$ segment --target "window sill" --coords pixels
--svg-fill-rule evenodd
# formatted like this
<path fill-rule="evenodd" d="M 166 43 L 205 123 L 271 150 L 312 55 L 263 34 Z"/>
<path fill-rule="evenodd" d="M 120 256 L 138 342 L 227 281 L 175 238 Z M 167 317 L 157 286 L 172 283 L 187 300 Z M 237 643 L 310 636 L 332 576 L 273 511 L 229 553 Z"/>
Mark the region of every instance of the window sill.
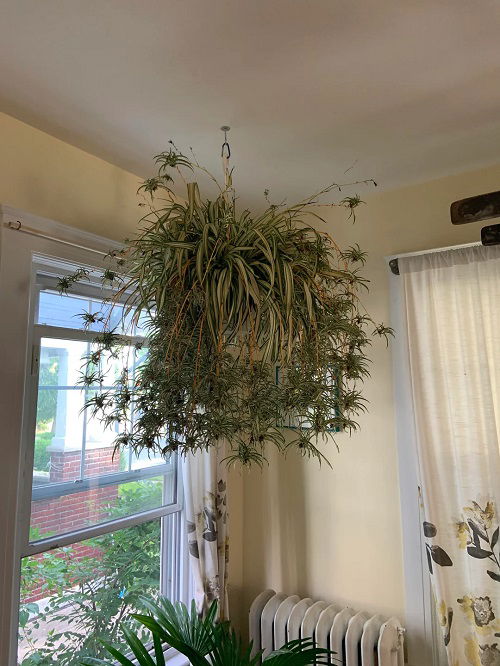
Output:
<path fill-rule="evenodd" d="M 164 651 L 165 661 L 168 666 L 189 666 L 190 663 L 186 657 L 173 648 L 169 648 Z M 132 660 L 134 664 L 139 663 L 134 660 Z M 117 662 L 117 666 L 119 666 Z M 129 659 L 131 655 L 130 654 Z"/>
<path fill-rule="evenodd" d="M 165 651 L 165 660 L 168 666 L 188 666 L 190 662 L 188 660 L 186 656 L 180 653 L 176 649 L 170 648 Z"/>

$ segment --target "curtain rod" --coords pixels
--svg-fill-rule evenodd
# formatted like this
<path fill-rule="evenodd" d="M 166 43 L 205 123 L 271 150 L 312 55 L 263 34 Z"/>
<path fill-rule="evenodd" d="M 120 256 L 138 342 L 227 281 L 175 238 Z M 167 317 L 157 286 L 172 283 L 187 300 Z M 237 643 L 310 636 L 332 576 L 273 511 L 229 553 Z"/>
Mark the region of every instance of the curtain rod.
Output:
<path fill-rule="evenodd" d="M 11 230 L 38 237 L 55 242 L 94 253 L 103 256 L 107 256 L 108 252 L 103 251 L 59 238 L 46 234 L 35 229 L 24 225 L 18 220 L 14 221 L 4 222 L 4 227 L 8 228 Z M 474 242 L 472 243 L 440 248 L 435 248 L 427 250 L 405 253 L 397 255 L 391 255 L 386 258 L 392 273 L 396 275 L 400 275 L 398 259 L 401 258 L 418 256 L 452 250 L 464 249 L 465 248 L 481 246 L 481 242 Z"/>
<path fill-rule="evenodd" d="M 398 259 L 402 258 L 419 256 L 448 251 L 481 246 L 483 244 L 479 241 L 470 243 L 440 248 L 434 248 L 426 250 L 404 253 L 397 255 L 393 255 L 386 257 L 387 261 L 392 273 L 395 275 L 400 275 Z"/>
<path fill-rule="evenodd" d="M 52 236 L 39 231 L 31 227 L 23 225 L 19 220 L 14 221 L 4 222 L 4 227 L 11 229 L 11 230 L 38 237 L 69 246 L 98 254 L 102 256 L 106 256 L 110 253 L 93 248 Z"/>

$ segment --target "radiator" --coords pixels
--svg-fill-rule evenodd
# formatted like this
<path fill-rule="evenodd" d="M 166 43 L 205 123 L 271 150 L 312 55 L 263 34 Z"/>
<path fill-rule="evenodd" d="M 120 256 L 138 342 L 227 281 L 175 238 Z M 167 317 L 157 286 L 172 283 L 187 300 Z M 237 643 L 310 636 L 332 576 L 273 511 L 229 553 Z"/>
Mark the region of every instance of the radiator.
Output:
<path fill-rule="evenodd" d="M 339 666 L 404 666 L 403 642 L 404 630 L 396 617 L 386 619 L 379 615 L 370 615 L 364 612 L 356 612 L 348 607 L 341 608 L 337 605 L 300 597 L 296 595 L 291 596 L 268 589 L 261 593 L 254 601 L 250 609 L 249 624 L 249 631 L 254 653 L 262 649 L 264 657 L 288 641 L 304 637 L 312 637 L 317 645 L 328 648 L 333 652 L 332 663 Z"/>

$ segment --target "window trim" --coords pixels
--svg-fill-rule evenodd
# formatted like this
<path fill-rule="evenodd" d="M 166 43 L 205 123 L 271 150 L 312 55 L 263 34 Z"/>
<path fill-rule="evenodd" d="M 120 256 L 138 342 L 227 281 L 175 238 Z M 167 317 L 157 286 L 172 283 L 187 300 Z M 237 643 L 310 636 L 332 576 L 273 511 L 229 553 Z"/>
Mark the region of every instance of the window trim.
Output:
<path fill-rule="evenodd" d="M 66 533 L 56 536 L 38 540 L 27 544 L 23 549 L 21 556 L 23 558 L 31 555 L 40 554 L 58 548 L 67 546 L 84 541 L 88 539 L 131 527 L 176 513 L 182 510 L 182 505 L 178 504 L 172 504 L 165 507 L 161 507 L 138 513 L 126 517 L 104 522 L 97 525 Z"/>
<path fill-rule="evenodd" d="M 50 484 L 33 488 L 32 493 L 32 499 L 36 501 L 40 500 L 53 499 L 93 489 L 104 487 L 121 483 L 133 482 L 158 476 L 165 476 L 173 471 L 173 465 L 157 465 L 146 468 L 142 468 L 135 470 L 105 474 L 94 477 L 87 477 L 82 480 L 79 479 L 55 484 Z"/>
<path fill-rule="evenodd" d="M 72 265 L 83 265 L 100 268 L 104 261 L 92 249 L 104 253 L 121 249 L 122 245 L 111 240 L 0 204 L 0 312 L 6 325 L 0 328 L 0 366 L 2 370 L 2 381 L 0 385 L 0 420 L 4 424 L 2 438 L 3 461 L 0 467 L 0 485 L 3 489 L 5 500 L 0 507 L 0 531 L 2 538 L 0 545 L 0 612 L 4 620 L 0 626 L 0 663 L 10 666 L 17 665 L 17 640 L 19 613 L 20 561 L 24 554 L 23 525 L 29 524 L 30 501 L 26 501 L 27 488 L 31 500 L 31 472 L 33 460 L 28 468 L 29 483 L 26 483 L 26 439 L 31 416 L 18 407 L 24 405 L 31 372 L 31 352 L 34 340 L 34 302 L 37 288 L 35 276 L 40 263 L 54 266 L 55 275 L 59 266 L 70 270 Z M 178 598 L 187 602 L 189 593 L 187 537 L 183 528 L 184 516 L 180 502 L 169 506 L 163 521 L 164 529 L 173 529 L 179 540 L 175 564 L 177 575 Z M 23 234 L 16 231 L 18 220 L 38 231 L 41 235 Z M 181 474 L 179 474 L 178 498 L 182 497 Z M 61 332 L 66 336 L 72 330 L 63 328 Z M 162 546 L 160 556 L 166 556 Z M 153 518 L 149 513 L 144 520 Z"/>

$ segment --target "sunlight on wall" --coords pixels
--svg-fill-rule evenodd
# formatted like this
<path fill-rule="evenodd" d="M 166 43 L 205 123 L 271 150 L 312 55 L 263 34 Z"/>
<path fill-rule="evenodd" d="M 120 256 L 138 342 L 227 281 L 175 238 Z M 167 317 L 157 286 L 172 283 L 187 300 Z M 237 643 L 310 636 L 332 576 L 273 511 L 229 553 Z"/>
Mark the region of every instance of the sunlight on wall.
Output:
<path fill-rule="evenodd" d="M 361 430 L 350 438 L 345 433 L 337 436 L 340 454 L 331 445 L 329 458 L 334 470 L 292 456 L 284 463 L 273 458 L 263 472 L 255 470 L 245 477 L 243 552 L 244 606 L 248 605 L 256 594 L 266 587 L 326 600 L 352 604 L 356 608 L 404 616 L 404 595 L 397 456 L 393 405 L 390 349 L 378 340 L 373 343 L 371 378 L 366 384 L 366 396 L 370 401 L 368 413 L 360 418 Z M 449 206 L 453 200 L 499 189 L 500 165 L 378 195 L 359 192 L 367 202 L 353 226 L 339 209 L 329 214 L 326 230 L 343 246 L 359 243 L 370 254 L 365 271 L 372 289 L 363 302 L 376 321 L 389 322 L 389 274 L 383 256 L 399 253 L 453 245 L 479 240 L 481 223 L 455 227 L 450 223 Z"/>

